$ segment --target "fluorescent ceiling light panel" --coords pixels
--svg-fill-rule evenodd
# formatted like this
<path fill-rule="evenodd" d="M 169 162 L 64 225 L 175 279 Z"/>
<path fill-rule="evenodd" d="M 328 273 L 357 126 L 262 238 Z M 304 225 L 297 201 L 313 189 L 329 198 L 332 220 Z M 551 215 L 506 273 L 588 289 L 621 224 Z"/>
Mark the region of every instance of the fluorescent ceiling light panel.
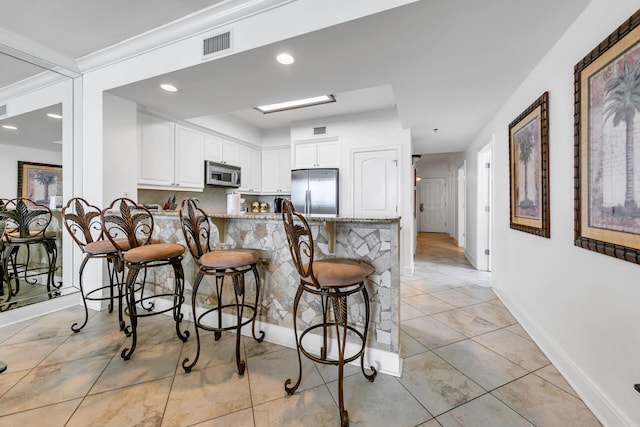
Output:
<path fill-rule="evenodd" d="M 256 109 L 264 114 L 294 109 L 335 102 L 336 100 L 333 95 L 323 95 L 321 96 L 289 101 L 280 103 L 261 106 L 255 107 Z"/>

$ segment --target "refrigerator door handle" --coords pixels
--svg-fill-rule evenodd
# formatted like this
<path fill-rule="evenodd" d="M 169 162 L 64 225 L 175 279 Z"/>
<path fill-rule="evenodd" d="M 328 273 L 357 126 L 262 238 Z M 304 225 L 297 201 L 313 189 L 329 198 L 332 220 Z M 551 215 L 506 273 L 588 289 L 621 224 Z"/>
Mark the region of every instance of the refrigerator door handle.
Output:
<path fill-rule="evenodd" d="M 309 213 L 311 209 L 311 192 L 310 190 L 306 190 L 305 201 L 305 214 L 309 214 Z"/>

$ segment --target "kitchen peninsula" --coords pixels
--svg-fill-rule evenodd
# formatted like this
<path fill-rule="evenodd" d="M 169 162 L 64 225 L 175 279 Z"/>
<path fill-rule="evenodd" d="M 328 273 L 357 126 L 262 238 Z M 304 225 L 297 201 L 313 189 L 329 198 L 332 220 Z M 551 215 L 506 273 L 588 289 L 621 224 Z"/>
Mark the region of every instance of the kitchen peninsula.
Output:
<path fill-rule="evenodd" d="M 387 374 L 401 375 L 401 360 L 399 356 L 399 244 L 400 218 L 330 218 L 309 216 L 307 220 L 313 232 L 317 258 L 339 257 L 364 258 L 371 262 L 375 269 L 368 282 L 371 308 L 370 331 L 366 356 L 369 362 Z M 280 214 L 267 213 L 234 215 L 209 213 L 210 221 L 217 226 L 212 228 L 212 241 L 223 247 L 255 249 L 260 253 L 260 273 L 263 281 L 258 320 L 266 334 L 265 340 L 290 347 L 296 347 L 293 335 L 292 308 L 298 280 L 298 274 L 293 265 Z M 184 244 L 184 239 L 180 226 L 178 213 L 174 211 L 162 211 L 154 214 L 155 227 L 153 239 Z M 318 300 L 301 301 L 301 322 L 308 323 L 321 314 Z M 162 293 L 164 288 L 172 285 L 171 271 L 167 269 L 148 278 L 155 293 Z M 194 262 L 187 253 L 183 262 L 185 274 L 186 301 L 190 303 L 192 284 L 196 271 Z M 208 300 L 213 297 L 213 282 L 203 282 L 200 288 L 197 306 L 203 308 L 209 306 Z M 351 305 L 351 316 L 363 321 L 365 312 L 364 303 Z M 186 319 L 190 319 L 191 312 L 190 306 L 183 310 Z M 220 230 L 221 240 L 215 227 Z"/>

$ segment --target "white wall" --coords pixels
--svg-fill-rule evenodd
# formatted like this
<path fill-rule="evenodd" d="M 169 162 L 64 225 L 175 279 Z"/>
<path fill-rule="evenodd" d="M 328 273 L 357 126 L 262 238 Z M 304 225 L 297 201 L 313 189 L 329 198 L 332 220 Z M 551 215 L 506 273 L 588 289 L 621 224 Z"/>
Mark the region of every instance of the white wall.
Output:
<path fill-rule="evenodd" d="M 103 110 L 104 122 L 104 137 L 103 156 L 105 176 L 105 182 L 102 200 L 86 200 L 101 207 L 105 207 L 114 199 L 125 196 L 137 201 L 138 154 L 137 106 L 134 102 L 105 93 L 103 98 L 104 104 Z"/>
<path fill-rule="evenodd" d="M 494 194 L 493 225 L 493 287 L 502 300 L 603 423 L 608 426 L 640 425 L 640 397 L 632 385 L 640 381 L 640 323 L 637 316 L 640 299 L 640 266 L 574 246 L 574 98 L 573 75 L 574 65 L 593 49 L 635 11 L 639 5 L 637 0 L 593 0 L 583 13 L 556 44 L 475 140 L 467 152 L 468 213 L 476 211 L 474 191 L 476 187 L 477 152 L 495 132 L 493 151 Z M 549 91 L 551 239 L 547 239 L 509 229 L 509 189 L 508 124 L 545 91 Z M 472 233 L 467 233 L 468 246 L 474 246 Z"/>
<path fill-rule="evenodd" d="M 3 155 L 0 155 L 0 198 L 7 198 L 9 199 L 17 197 L 17 177 L 18 169 L 17 167 L 18 161 L 23 161 L 62 165 L 62 152 L 20 147 L 18 146 L 0 144 L 0 151 Z"/>
<path fill-rule="evenodd" d="M 238 119 L 228 114 L 215 115 L 205 116 L 189 119 L 187 121 L 223 134 L 260 147 L 262 138 L 260 129 L 244 121 Z"/>
<path fill-rule="evenodd" d="M 262 134 L 262 148 L 282 147 L 286 146 L 290 148 L 291 144 L 290 126 L 278 128 L 265 130 Z"/>

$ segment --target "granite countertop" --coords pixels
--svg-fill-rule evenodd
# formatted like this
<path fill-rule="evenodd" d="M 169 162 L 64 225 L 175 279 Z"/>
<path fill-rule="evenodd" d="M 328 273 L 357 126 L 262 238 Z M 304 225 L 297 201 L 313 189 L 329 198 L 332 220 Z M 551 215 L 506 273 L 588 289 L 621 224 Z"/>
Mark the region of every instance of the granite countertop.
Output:
<path fill-rule="evenodd" d="M 308 221 L 339 222 L 340 223 L 395 223 L 400 221 L 400 217 L 376 218 L 339 217 L 305 216 Z M 228 219 L 264 220 L 281 220 L 281 214 L 269 212 L 262 213 L 229 214 L 218 212 L 206 212 L 211 218 Z M 175 216 L 179 216 L 179 211 L 162 211 L 151 211 L 153 215 Z"/>

